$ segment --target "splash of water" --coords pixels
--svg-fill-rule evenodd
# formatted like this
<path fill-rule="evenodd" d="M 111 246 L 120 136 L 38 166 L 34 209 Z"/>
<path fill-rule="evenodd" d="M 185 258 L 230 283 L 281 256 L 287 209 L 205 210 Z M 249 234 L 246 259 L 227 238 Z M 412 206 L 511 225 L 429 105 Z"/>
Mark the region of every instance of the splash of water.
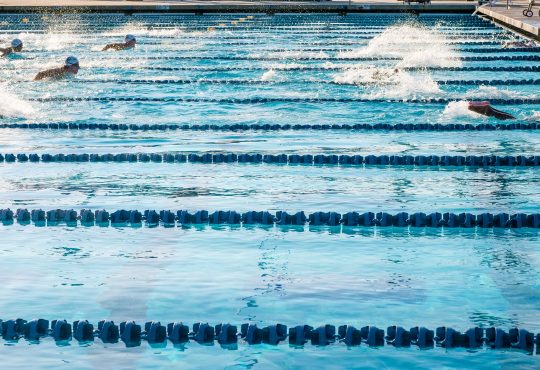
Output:
<path fill-rule="evenodd" d="M 3 104 L 0 104 L 0 117 L 15 118 L 31 118 L 36 115 L 36 111 L 31 104 L 26 101 L 21 99 L 16 95 L 6 91 L 5 86 L 1 86 L 0 93 L 0 100 Z"/>
<path fill-rule="evenodd" d="M 272 69 L 271 69 L 267 71 L 261 76 L 261 81 L 269 81 L 273 80 L 276 76 L 277 75 L 275 71 Z"/>
<path fill-rule="evenodd" d="M 333 75 L 334 82 L 341 84 L 366 85 L 372 84 L 381 85 L 394 84 L 399 83 L 399 75 L 404 74 L 400 70 L 393 68 L 386 68 L 369 67 L 365 68 L 351 68 L 339 73 Z"/>
<path fill-rule="evenodd" d="M 396 67 L 458 67 L 462 64 L 459 58 L 459 54 L 452 48 L 450 43 L 443 33 L 434 28 L 427 28 L 417 24 L 404 24 L 386 28 L 382 33 L 370 40 L 367 46 L 357 49 L 338 53 L 338 57 L 347 58 L 368 56 L 397 57 L 402 59 Z"/>
<path fill-rule="evenodd" d="M 411 99 L 426 98 L 443 93 L 437 84 L 428 73 L 415 74 L 395 68 L 381 67 L 371 67 L 369 68 L 355 68 L 346 70 L 333 76 L 334 82 L 341 84 L 365 85 L 368 90 L 364 97 L 374 99 Z"/>
<path fill-rule="evenodd" d="M 487 119 L 487 117 L 472 111 L 468 109 L 469 105 L 469 101 L 455 101 L 449 103 L 445 108 L 440 117 L 442 120 L 446 120 L 450 121 L 456 118 L 463 118 L 463 117 Z"/>

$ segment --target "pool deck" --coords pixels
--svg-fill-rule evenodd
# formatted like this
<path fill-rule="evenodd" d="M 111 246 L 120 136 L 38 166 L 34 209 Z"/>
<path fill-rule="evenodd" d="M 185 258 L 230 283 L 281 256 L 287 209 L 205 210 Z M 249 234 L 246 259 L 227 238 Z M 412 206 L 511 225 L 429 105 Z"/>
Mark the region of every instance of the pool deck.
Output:
<path fill-rule="evenodd" d="M 169 12 L 204 13 L 235 12 L 239 13 L 260 12 L 272 13 L 295 12 L 332 12 L 336 13 L 349 12 L 395 12 L 404 11 L 427 12 L 448 12 L 473 13 L 478 2 L 465 0 L 435 0 L 429 5 L 419 5 L 418 3 L 406 4 L 399 0 L 304 1 L 260 1 L 238 0 L 213 0 L 209 1 L 195 0 L 47 0 L 0 0 L 0 12 L 86 11 L 107 12 Z"/>
<path fill-rule="evenodd" d="M 536 0 L 538 5 L 533 6 L 534 15 L 530 18 L 523 15 L 522 11 L 528 7 L 528 1 L 524 0 L 515 0 L 508 10 L 505 2 L 500 2 L 493 5 L 485 5 L 478 8 L 478 14 L 482 14 L 490 18 L 499 23 L 524 34 L 537 40 L 540 40 L 540 18 L 539 14 L 540 8 L 540 0 Z"/>

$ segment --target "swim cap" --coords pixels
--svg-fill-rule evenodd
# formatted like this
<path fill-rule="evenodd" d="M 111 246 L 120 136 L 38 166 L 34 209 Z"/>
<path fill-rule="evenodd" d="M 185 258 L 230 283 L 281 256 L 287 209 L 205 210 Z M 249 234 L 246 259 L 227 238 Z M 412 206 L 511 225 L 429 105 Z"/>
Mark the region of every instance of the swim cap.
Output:
<path fill-rule="evenodd" d="M 19 47 L 23 45 L 22 41 L 19 39 L 17 38 L 12 40 L 11 45 L 14 49 L 15 48 Z"/>
<path fill-rule="evenodd" d="M 136 41 L 136 39 L 134 35 L 130 34 L 128 34 L 127 36 L 126 34 L 125 40 L 126 42 L 135 41 Z"/>
<path fill-rule="evenodd" d="M 65 66 L 70 67 L 68 66 L 78 65 L 79 63 L 78 59 L 77 58 L 73 56 L 69 56 L 66 60 L 65 62 Z"/>

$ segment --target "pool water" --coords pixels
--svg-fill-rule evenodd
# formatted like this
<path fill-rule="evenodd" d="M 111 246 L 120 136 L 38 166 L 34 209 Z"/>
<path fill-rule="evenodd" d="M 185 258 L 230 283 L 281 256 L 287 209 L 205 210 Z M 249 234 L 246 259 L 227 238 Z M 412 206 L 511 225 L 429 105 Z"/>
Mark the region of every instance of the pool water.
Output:
<path fill-rule="evenodd" d="M 517 36 L 475 16 L 442 14 L 411 16 L 401 14 L 325 15 L 171 15 L 157 14 L 115 15 L 40 15 L 0 15 L 0 41 L 22 38 L 26 49 L 19 55 L 0 59 L 0 124 L 91 123 L 194 125 L 412 123 L 473 124 L 497 122 L 467 110 L 467 100 L 498 99 L 500 108 L 516 116 L 519 123 L 540 120 L 540 105 L 527 103 L 522 99 L 539 99 L 537 50 L 502 49 L 503 43 Z M 471 327 L 523 328 L 540 333 L 540 262 L 538 229 L 482 229 L 202 225 L 166 227 L 103 227 L 22 225 L 2 224 L 0 318 L 90 320 L 138 321 L 231 323 L 332 325 L 427 327 L 447 326 L 463 331 Z M 0 163 L 0 208 L 55 209 L 217 210 L 374 212 L 535 213 L 540 212 L 540 176 L 536 167 L 320 166 L 315 165 L 158 163 Z M 284 130 L 214 131 L 55 130 L 0 127 L 0 154 L 9 153 L 189 153 L 483 155 L 539 155 L 539 130 L 482 131 Z M 57 343 L 47 337 L 38 343 L 21 340 L 1 343 L 0 350 L 5 367 L 27 366 L 30 357 L 34 368 L 260 368 L 399 368 L 410 367 L 539 368 L 539 356 L 514 349 L 430 349 L 333 345 L 326 346 L 248 345 L 240 341 L 237 346 L 162 343 L 128 348 L 122 343 Z M 32 82 L 37 71 L 60 65 L 69 54 L 78 56 L 82 68 L 76 77 L 58 81 Z M 137 48 L 125 52 L 100 52 L 105 43 L 121 42 L 127 33 L 137 36 Z"/>

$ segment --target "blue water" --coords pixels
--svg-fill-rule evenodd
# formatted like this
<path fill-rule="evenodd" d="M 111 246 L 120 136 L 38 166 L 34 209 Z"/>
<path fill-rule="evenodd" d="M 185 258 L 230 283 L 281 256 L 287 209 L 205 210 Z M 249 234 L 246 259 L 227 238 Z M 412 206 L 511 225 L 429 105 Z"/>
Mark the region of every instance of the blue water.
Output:
<path fill-rule="evenodd" d="M 82 15 L 0 15 L 0 41 L 18 37 L 26 43 L 23 54 L 0 60 L 0 123 L 232 124 L 237 123 L 301 124 L 410 123 L 475 123 L 496 122 L 467 111 L 466 100 L 540 98 L 538 85 L 444 85 L 445 80 L 537 80 L 538 72 L 511 71 L 511 67 L 540 66 L 540 61 L 462 61 L 462 57 L 540 55 L 501 49 L 502 42 L 518 37 L 476 17 L 453 15 L 424 15 L 414 18 L 403 15 L 233 15 Z M 462 331 L 473 326 L 521 327 L 540 332 L 540 263 L 538 230 L 517 230 L 299 227 L 195 226 L 190 228 L 29 226 L 1 224 L 0 318 L 114 320 L 208 322 L 212 324 L 254 322 L 261 326 L 280 322 L 290 326 L 304 324 L 425 326 L 432 329 L 445 325 Z M 446 168 L 401 166 L 368 167 L 250 164 L 80 163 L 0 163 L 0 208 L 231 210 L 438 212 L 540 212 L 540 176 L 537 168 Z M 231 152 L 335 154 L 539 155 L 540 134 L 535 131 L 446 132 L 320 131 L 197 131 L 137 132 L 0 129 L 0 153 L 50 153 Z M 241 341 L 236 349 L 190 343 L 183 346 L 162 345 L 125 348 L 124 344 L 56 344 L 48 337 L 38 343 L 1 341 L 0 354 L 5 368 L 23 367 L 44 368 L 88 369 L 115 368 L 338 368 L 539 368 L 538 356 L 515 350 L 380 348 L 334 346 L 294 348 L 286 344 L 249 346 Z M 54 100 L 60 98 L 130 97 L 223 99 L 263 97 L 297 99 L 271 103 L 67 101 Z M 31 82 L 38 70 L 60 64 L 67 55 L 78 55 L 82 69 L 77 77 L 55 82 Z M 523 122 L 539 120 L 539 105 L 513 103 L 500 106 Z M 99 52 L 103 44 L 120 41 L 129 32 L 140 42 L 133 51 Z M 358 98 L 364 101 L 325 103 L 301 100 L 325 98 Z M 451 98 L 451 104 L 409 103 L 411 99 Z M 506 72 L 466 71 L 467 67 L 503 67 Z M 189 81 L 172 84 L 151 83 L 162 79 Z"/>

